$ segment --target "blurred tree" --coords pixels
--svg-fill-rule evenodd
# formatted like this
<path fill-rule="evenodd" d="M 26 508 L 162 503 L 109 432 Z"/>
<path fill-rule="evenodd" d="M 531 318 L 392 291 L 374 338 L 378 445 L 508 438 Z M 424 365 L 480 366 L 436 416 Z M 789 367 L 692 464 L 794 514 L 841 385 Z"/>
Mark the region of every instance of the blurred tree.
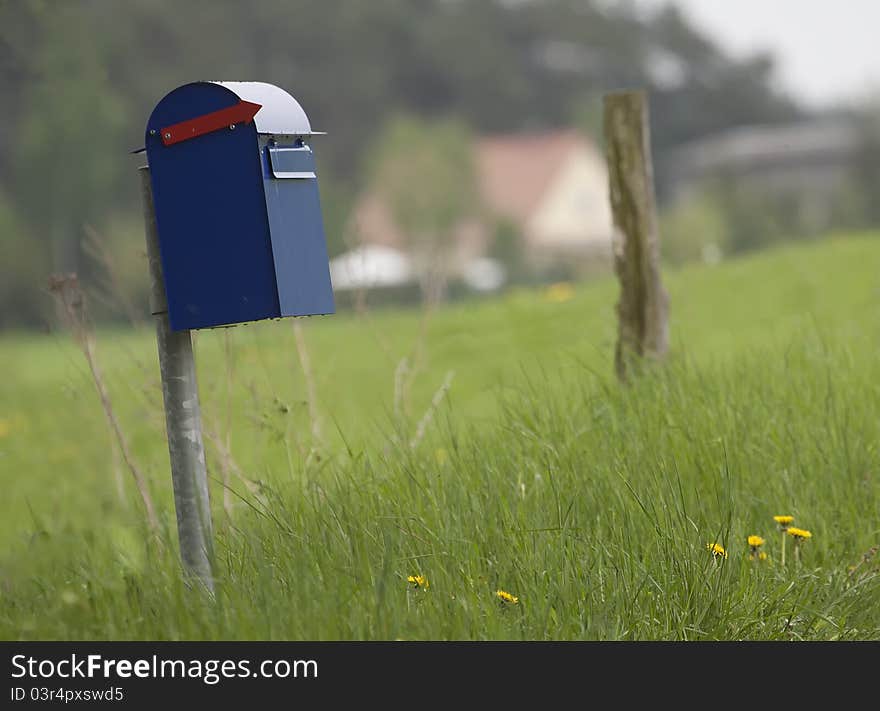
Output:
<path fill-rule="evenodd" d="M 450 119 L 427 121 L 402 115 L 393 118 L 372 148 L 369 157 L 369 184 L 373 186 L 378 198 L 387 205 L 396 224 L 407 241 L 407 250 L 417 262 L 424 295 L 432 302 L 437 300 L 445 287 L 455 247 L 454 233 L 463 221 L 476 216 L 480 207 L 475 181 L 472 144 L 469 131 L 462 122 Z"/>
<path fill-rule="evenodd" d="M 102 210 L 113 209 L 113 193 L 120 157 L 105 149 L 105 144 L 113 145 L 126 124 L 125 107 L 110 84 L 101 44 L 96 42 L 77 5 L 65 3 L 40 16 L 43 37 L 32 63 L 33 77 L 21 92 L 24 105 L 12 152 L 14 175 L 11 181 L 19 210 L 30 226 L 30 231 L 51 246 L 53 268 L 58 271 L 77 271 L 80 266 L 79 249 L 83 224 Z"/>
<path fill-rule="evenodd" d="M 318 166 L 320 199 L 328 254 L 331 259 L 355 246 L 352 241 L 352 236 L 348 234 L 349 224 L 349 213 L 353 198 L 351 190 L 349 185 L 335 179 L 329 171 L 325 174 Z M 315 149 L 320 157 L 320 146 Z"/>
<path fill-rule="evenodd" d="M 729 251 L 733 253 L 746 252 L 788 240 L 816 237 L 815 231 L 810 229 L 808 216 L 804 208 L 809 196 L 793 191 L 772 191 L 727 177 L 720 177 L 705 189 L 719 210 L 723 218 Z"/>
<path fill-rule="evenodd" d="M 660 227 L 662 256 L 664 260 L 676 265 L 696 261 L 712 262 L 717 261 L 730 251 L 730 230 L 716 195 L 709 191 L 688 198 L 661 213 Z"/>
<path fill-rule="evenodd" d="M 30 71 L 30 53 L 38 35 L 41 18 L 40 13 L 43 3 L 35 0 L 23 0 L 19 2 L 0 2 L 0 95 L 4 96 L 3 107 L 3 117 L 0 121 L 0 185 L 7 185 L 11 179 L 12 173 L 9 157 L 15 138 L 17 128 L 20 124 L 24 103 L 22 99 L 24 91 L 33 80 Z"/>
<path fill-rule="evenodd" d="M 653 85 L 652 112 L 659 147 L 665 147 L 713 133 L 725 127 L 750 124 L 787 122 L 797 118 L 803 113 L 794 106 L 791 99 L 773 89 L 774 59 L 769 53 L 758 53 L 736 61 L 730 58 L 713 42 L 698 32 L 675 6 L 668 5 L 654 18 L 643 49 L 644 70 Z"/>
<path fill-rule="evenodd" d="M 510 283 L 515 283 L 523 281 L 530 275 L 523 262 L 523 238 L 521 232 L 513 221 L 506 219 L 497 219 L 494 228 L 494 235 L 491 241 L 489 252 L 489 256 L 499 261 L 506 269 L 506 280 Z"/>
<path fill-rule="evenodd" d="M 0 328 L 6 328 L 45 325 L 51 310 L 51 304 L 45 291 L 46 278 L 50 271 L 49 259 L 41 242 L 31 239 L 26 229 L 17 218 L 8 200 L 0 193 L 0 277 Z"/>

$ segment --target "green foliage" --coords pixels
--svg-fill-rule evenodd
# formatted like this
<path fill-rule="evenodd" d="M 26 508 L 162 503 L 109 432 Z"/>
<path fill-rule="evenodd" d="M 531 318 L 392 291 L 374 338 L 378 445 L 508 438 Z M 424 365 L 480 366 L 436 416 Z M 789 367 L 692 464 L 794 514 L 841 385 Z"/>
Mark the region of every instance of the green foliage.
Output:
<path fill-rule="evenodd" d="M 353 237 L 349 232 L 350 211 L 354 198 L 351 188 L 346 183 L 334 179 L 331 172 L 324 173 L 319 166 L 320 198 L 325 236 L 329 258 L 333 258 L 355 246 Z"/>
<path fill-rule="evenodd" d="M 520 231 L 515 224 L 508 220 L 500 219 L 495 224 L 494 236 L 491 241 L 489 255 L 500 262 L 506 268 L 508 282 L 517 282 L 526 276 L 526 270 L 523 261 L 523 239 Z"/>
<path fill-rule="evenodd" d="M 712 262 L 720 260 L 729 249 L 729 227 L 720 208 L 710 195 L 703 194 L 683 201 L 660 214 L 660 240 L 663 259 L 673 264 L 700 261 Z"/>
<path fill-rule="evenodd" d="M 728 261 L 714 269 L 684 268 L 667 275 L 673 313 L 671 361 L 624 389 L 612 377 L 616 283 L 610 278 L 579 286 L 572 301 L 549 302 L 540 291 L 517 290 L 499 299 L 438 309 L 425 332 L 425 366 L 414 383 L 411 417 L 397 412 L 395 387 L 401 355 L 408 353 L 421 328 L 419 314 L 407 311 L 303 320 L 324 427 L 324 443 L 311 440 L 303 383 L 289 321 L 199 332 L 196 343 L 205 430 L 226 439 L 248 486 L 232 471 L 232 519 L 223 511 L 223 457 L 209 438 L 208 457 L 217 541 L 218 601 L 195 596 L 180 577 L 153 331 L 98 333 L 97 350 L 116 410 L 163 515 L 165 551 L 149 548 L 135 491 L 123 468 L 117 494 L 111 438 L 82 358 L 65 338 L 26 336 L 0 339 L 0 369 L 16 375 L 0 381 L 0 527 L 6 544 L 0 560 L 0 639 L 339 639 L 880 640 L 880 567 L 869 551 L 879 543 L 876 525 L 880 429 L 877 410 L 880 240 L 865 234 Z M 813 534 L 796 565 L 790 552 L 783 568 L 773 515 L 788 514 Z M 408 444 L 447 371 L 456 375 L 422 442 Z M 769 560 L 759 565 L 748 559 L 747 535 L 762 535 Z M 502 608 L 494 594 L 500 588 L 520 598 L 517 606 Z M 428 577 L 429 590 L 415 590 L 405 581 L 410 574 Z M 705 547 L 720 542 L 729 556 L 715 561 Z"/>
<path fill-rule="evenodd" d="M 15 265 L 15 269 L 8 268 L 0 281 L 0 324 L 0 328 L 21 327 L 47 323 L 50 311 L 48 297 L 41 291 L 46 282 L 49 260 L 45 245 L 31 237 L 21 224 L 4 195 L 0 191 L 0 265 Z"/>
<path fill-rule="evenodd" d="M 463 123 L 453 120 L 426 121 L 410 116 L 393 117 L 368 156 L 368 185 L 373 186 L 379 196 L 389 207 L 396 223 L 411 246 L 418 252 L 420 246 L 430 248 L 449 243 L 451 233 L 462 220 L 474 215 L 478 208 L 473 161 L 473 150 L 469 131 Z"/>
<path fill-rule="evenodd" d="M 100 226 L 86 225 L 83 243 L 83 265 L 92 276 L 88 291 L 90 299 L 90 315 L 95 322 L 103 323 L 142 324 L 149 320 L 149 270 L 147 264 L 144 241 L 144 227 L 141 219 L 135 219 L 126 212 L 110 217 Z"/>
<path fill-rule="evenodd" d="M 84 236 L 83 224 L 93 217 L 115 209 L 109 200 L 119 176 L 120 157 L 107 150 L 108 144 L 112 146 L 129 121 L 125 107 L 111 83 L 104 49 L 93 37 L 93 29 L 74 3 L 59 6 L 43 16 L 43 39 L 32 62 L 34 76 L 23 92 L 24 108 L 12 152 L 16 177 L 13 181 L 16 204 L 36 235 L 42 235 L 51 243 L 58 267 L 76 271 L 80 268 L 78 245 Z"/>
<path fill-rule="evenodd" d="M 863 207 L 867 193 L 853 181 L 845 181 L 833 192 L 813 194 L 808 190 L 767 188 L 750 182 L 729 177 L 719 177 L 706 180 L 700 191 L 667 207 L 661 214 L 661 244 L 664 258 L 674 264 L 698 260 L 714 262 L 725 255 L 749 252 L 791 241 L 815 239 L 822 237 L 827 229 L 834 227 L 864 228 L 873 223 Z"/>
<path fill-rule="evenodd" d="M 750 185 L 746 182 L 737 182 L 721 179 L 708 190 L 714 194 L 715 203 L 722 212 L 728 232 L 728 241 L 732 252 L 744 252 L 768 246 L 791 239 L 817 237 L 818 233 L 810 225 L 809 194 L 793 191 L 779 192 Z"/>

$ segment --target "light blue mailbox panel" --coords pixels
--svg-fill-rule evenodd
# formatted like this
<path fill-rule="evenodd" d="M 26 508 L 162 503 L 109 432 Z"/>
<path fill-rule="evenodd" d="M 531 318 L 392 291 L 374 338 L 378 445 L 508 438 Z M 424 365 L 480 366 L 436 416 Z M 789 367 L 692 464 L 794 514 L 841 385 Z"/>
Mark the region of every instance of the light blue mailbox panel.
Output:
<path fill-rule="evenodd" d="M 174 330 L 203 328 L 285 316 L 327 314 L 335 312 L 313 152 L 308 141 L 313 134 L 306 114 L 292 96 L 276 86 L 258 82 L 197 82 L 174 89 L 156 105 L 147 125 L 146 142 L 170 322 Z M 224 125 L 218 119 L 239 113 L 244 101 L 251 104 L 252 117 Z"/>
<path fill-rule="evenodd" d="M 285 275 L 285 279 L 278 281 L 278 294 L 282 316 L 297 316 L 322 312 L 327 304 L 334 304 L 322 220 L 314 156 L 311 147 L 300 140 L 282 142 L 272 138 L 263 140 L 264 190 L 269 220 L 273 254 L 277 273 Z M 327 280 L 315 280 L 312 274 L 326 272 Z"/>

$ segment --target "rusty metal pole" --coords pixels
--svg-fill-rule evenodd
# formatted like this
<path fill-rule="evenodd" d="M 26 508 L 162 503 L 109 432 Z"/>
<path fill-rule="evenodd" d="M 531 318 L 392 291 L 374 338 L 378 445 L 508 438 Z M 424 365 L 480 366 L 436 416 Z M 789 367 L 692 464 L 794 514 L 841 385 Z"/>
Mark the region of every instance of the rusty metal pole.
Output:
<path fill-rule="evenodd" d="M 200 409 L 191 335 L 189 330 L 173 331 L 170 326 L 159 248 L 149 166 L 139 167 L 151 285 L 150 302 L 151 312 L 155 317 L 159 360 L 180 552 L 184 568 L 213 593 L 214 583 L 212 568 L 212 525 L 205 455 L 202 437 Z"/>

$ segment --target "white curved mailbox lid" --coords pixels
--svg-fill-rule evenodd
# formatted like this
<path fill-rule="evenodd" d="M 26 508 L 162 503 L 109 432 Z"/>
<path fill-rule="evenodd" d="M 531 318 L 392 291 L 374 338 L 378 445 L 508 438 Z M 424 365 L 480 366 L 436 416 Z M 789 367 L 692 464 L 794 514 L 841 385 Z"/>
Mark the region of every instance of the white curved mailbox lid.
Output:
<path fill-rule="evenodd" d="M 274 85 L 263 82 L 231 82 L 218 81 L 212 82 L 233 91 L 242 100 L 259 104 L 263 106 L 253 118 L 258 133 L 296 135 L 314 135 L 320 132 L 312 131 L 308 117 L 298 101 L 286 91 Z"/>

